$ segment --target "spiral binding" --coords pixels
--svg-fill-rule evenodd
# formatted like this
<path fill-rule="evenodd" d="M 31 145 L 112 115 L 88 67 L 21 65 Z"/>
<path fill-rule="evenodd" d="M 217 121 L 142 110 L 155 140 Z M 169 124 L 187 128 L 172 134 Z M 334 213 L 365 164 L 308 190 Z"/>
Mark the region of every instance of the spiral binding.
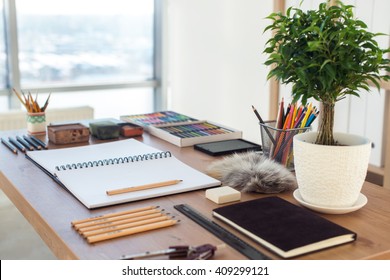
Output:
<path fill-rule="evenodd" d="M 171 152 L 167 151 L 162 151 L 164 152 L 159 152 L 140 155 L 128 156 L 101 160 L 84 162 L 77 163 L 73 163 L 61 165 L 55 167 L 56 171 L 66 170 L 79 169 L 84 168 L 88 168 L 102 166 L 118 164 L 136 162 L 141 161 L 158 159 L 171 157 L 172 156 Z"/>

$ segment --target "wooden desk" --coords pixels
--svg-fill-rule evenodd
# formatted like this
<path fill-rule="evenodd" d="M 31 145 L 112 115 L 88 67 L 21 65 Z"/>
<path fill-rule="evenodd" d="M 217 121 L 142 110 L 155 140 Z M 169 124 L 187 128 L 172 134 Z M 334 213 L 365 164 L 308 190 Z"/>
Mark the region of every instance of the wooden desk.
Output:
<path fill-rule="evenodd" d="M 59 259 L 118 259 L 121 255 L 159 249 L 164 249 L 171 245 L 189 244 L 194 245 L 209 243 L 217 245 L 223 242 L 174 209 L 175 204 L 187 203 L 211 219 L 211 211 L 218 206 L 205 198 L 203 190 L 135 202 L 93 210 L 87 209 L 65 190 L 58 186 L 51 178 L 41 171 L 21 153 L 17 155 L 10 152 L 5 146 L 0 145 L 0 185 L 4 192 L 31 224 Z M 368 198 L 368 204 L 357 212 L 341 215 L 322 215 L 327 219 L 344 226 L 354 231 L 359 235 L 356 242 L 302 256 L 298 259 L 362 259 L 390 249 L 390 191 L 366 182 L 362 191 Z M 101 214 L 150 205 L 159 205 L 180 219 L 181 223 L 172 227 L 126 237 L 119 238 L 90 245 L 71 228 L 71 221 Z M 180 148 L 146 134 L 138 139 L 161 150 L 170 150 L 177 158 L 199 170 L 204 170 L 214 158 L 194 150 L 192 147 Z M 215 259 L 245 259 L 247 258 L 228 246 L 216 253 Z M 278 257 L 265 249 L 233 230 L 236 234 L 268 255 L 272 258 Z M 25 134 L 25 131 L 0 132 L 1 137 Z M 266 196 L 259 194 L 243 194 L 243 201 Z M 291 192 L 279 195 L 285 199 L 297 204 Z M 59 148 L 52 144 L 49 148 Z M 222 223 L 217 222 L 223 226 L 228 227 Z"/>

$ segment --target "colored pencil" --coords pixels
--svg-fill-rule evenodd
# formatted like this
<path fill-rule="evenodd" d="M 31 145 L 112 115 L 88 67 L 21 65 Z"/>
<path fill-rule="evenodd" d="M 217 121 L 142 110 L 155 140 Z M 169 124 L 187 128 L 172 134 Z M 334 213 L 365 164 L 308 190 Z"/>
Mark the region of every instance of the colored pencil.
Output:
<path fill-rule="evenodd" d="M 11 151 L 16 154 L 18 153 L 17 149 L 10 143 L 6 140 L 2 138 L 1 137 L 1 142 Z"/>
<path fill-rule="evenodd" d="M 305 106 L 301 105 L 293 104 L 288 104 L 287 108 L 288 109 L 284 110 L 284 100 L 282 99 L 279 109 L 277 122 L 276 127 L 278 129 L 276 138 L 276 144 L 271 149 L 272 153 L 269 154 L 273 159 L 283 164 L 287 165 L 289 161 L 291 161 L 292 157 L 291 153 L 292 139 L 295 134 L 300 133 L 310 126 L 317 117 L 319 113 L 316 109 L 311 103 Z"/>
<path fill-rule="evenodd" d="M 31 138 L 31 137 L 24 135 L 23 137 L 26 142 L 27 142 L 35 148 L 35 149 L 40 150 L 42 149 L 41 145 L 38 144 L 34 142 Z"/>
<path fill-rule="evenodd" d="M 9 138 L 9 142 L 13 145 L 19 150 L 24 153 L 25 151 L 26 153 L 26 151 L 25 147 L 21 145 L 18 141 L 10 137 Z"/>
<path fill-rule="evenodd" d="M 39 139 L 34 136 L 31 135 L 30 137 L 32 140 L 33 141 L 38 145 L 40 145 L 42 148 L 47 149 L 47 144 L 43 142 L 43 141 Z"/>
<path fill-rule="evenodd" d="M 34 150 L 34 147 L 27 142 L 22 138 L 20 136 L 16 136 L 17 141 L 22 144 L 25 148 L 31 151 Z"/>

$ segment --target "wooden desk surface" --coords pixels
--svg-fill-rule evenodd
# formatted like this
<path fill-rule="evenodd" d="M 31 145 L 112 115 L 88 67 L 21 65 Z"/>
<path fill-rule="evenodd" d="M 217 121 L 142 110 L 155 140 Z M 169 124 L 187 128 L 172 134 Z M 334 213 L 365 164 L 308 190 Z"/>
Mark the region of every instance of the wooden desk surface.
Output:
<path fill-rule="evenodd" d="M 219 206 L 205 198 L 203 190 L 134 202 L 92 210 L 88 210 L 70 194 L 34 165 L 20 152 L 16 155 L 10 152 L 4 145 L 0 145 L 0 185 L 4 192 L 35 229 L 59 259 L 118 259 L 121 255 L 154 250 L 164 249 L 172 245 L 198 245 L 206 243 L 217 245 L 223 242 L 172 207 L 177 204 L 186 203 L 211 219 L 211 210 Z M 390 249 L 390 191 L 366 182 L 362 191 L 368 198 L 368 204 L 356 212 L 340 215 L 320 214 L 324 217 L 357 233 L 358 237 L 355 242 L 302 256 L 296 259 L 362 259 Z M 90 245 L 71 227 L 70 221 L 102 214 L 136 208 L 151 205 L 158 205 L 181 220 L 180 224 L 171 227 L 97 243 Z M 195 168 L 204 171 L 207 166 L 214 158 L 194 150 L 193 147 L 179 148 L 164 141 L 145 134 L 137 139 L 142 141 L 161 150 L 169 150 L 179 159 Z M 215 259 L 245 259 L 247 258 L 228 246 L 216 252 Z M 222 223 L 216 221 L 272 258 L 278 257 Z M 5 137 L 19 135 L 23 135 L 25 131 L 15 131 L 1 132 L 0 136 Z M 243 194 L 242 201 L 266 196 L 261 194 Z M 279 194 L 283 198 L 293 203 L 298 204 L 293 197 L 291 192 Z M 49 148 L 58 148 L 52 144 Z"/>

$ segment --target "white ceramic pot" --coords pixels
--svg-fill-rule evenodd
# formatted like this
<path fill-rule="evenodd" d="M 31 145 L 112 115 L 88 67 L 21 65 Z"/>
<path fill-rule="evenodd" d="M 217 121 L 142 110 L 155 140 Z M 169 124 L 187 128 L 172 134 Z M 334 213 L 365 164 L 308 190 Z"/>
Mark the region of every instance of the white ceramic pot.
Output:
<path fill-rule="evenodd" d="M 355 204 L 357 200 L 366 177 L 371 149 L 371 142 L 366 138 L 356 135 L 341 133 L 334 133 L 335 140 L 341 145 L 337 146 L 329 146 L 313 144 L 317 136 L 317 132 L 308 132 L 295 136 L 293 141 L 294 151 L 295 170 L 300 194 L 303 200 L 311 204 L 324 207 L 349 207 Z"/>

